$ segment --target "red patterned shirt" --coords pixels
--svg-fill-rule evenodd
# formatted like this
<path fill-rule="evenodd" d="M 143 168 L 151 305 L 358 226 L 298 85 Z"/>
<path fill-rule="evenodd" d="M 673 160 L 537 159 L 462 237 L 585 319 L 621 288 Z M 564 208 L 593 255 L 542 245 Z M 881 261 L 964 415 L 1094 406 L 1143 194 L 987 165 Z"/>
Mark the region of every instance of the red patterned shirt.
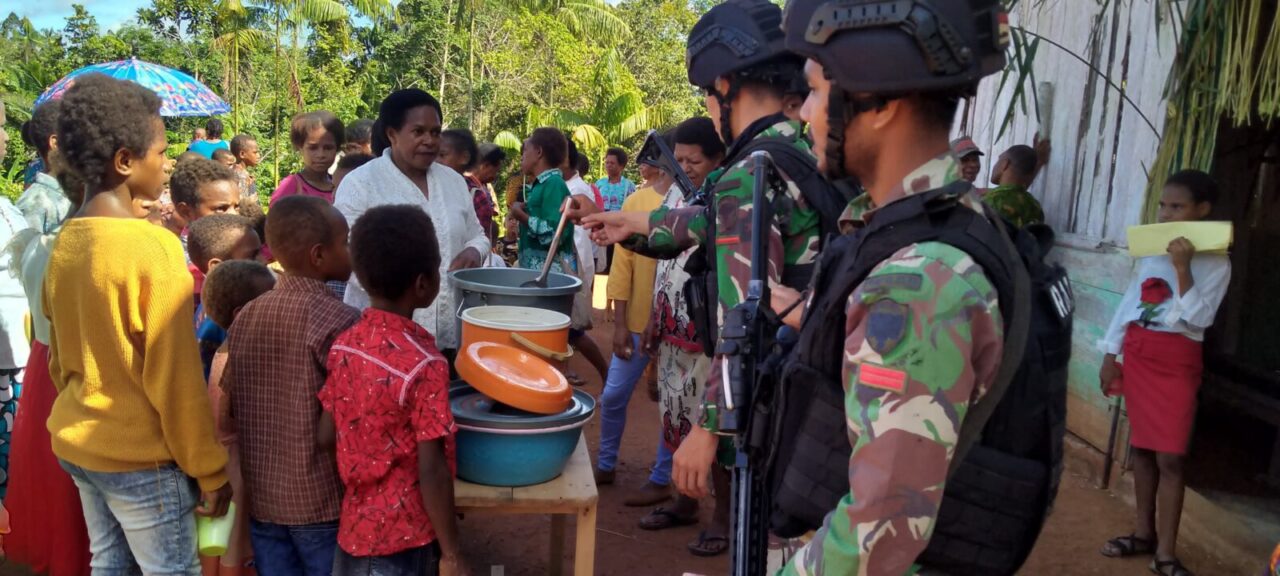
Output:
<path fill-rule="evenodd" d="M 482 184 L 473 176 L 467 175 L 464 178 L 473 196 L 473 204 L 477 217 L 486 237 L 491 239 L 496 237 L 496 224 L 494 220 L 496 209 L 493 199 L 487 187 Z"/>
<path fill-rule="evenodd" d="M 456 430 L 448 400 L 448 367 L 431 334 L 410 319 L 371 308 L 365 310 L 360 321 L 334 341 L 328 360 L 329 377 L 318 398 L 337 425 L 337 464 L 344 487 L 338 542 L 344 551 L 358 557 L 387 555 L 431 543 L 437 538 L 419 493 L 417 444 L 442 438 L 451 470 L 456 472 L 454 434 Z"/>

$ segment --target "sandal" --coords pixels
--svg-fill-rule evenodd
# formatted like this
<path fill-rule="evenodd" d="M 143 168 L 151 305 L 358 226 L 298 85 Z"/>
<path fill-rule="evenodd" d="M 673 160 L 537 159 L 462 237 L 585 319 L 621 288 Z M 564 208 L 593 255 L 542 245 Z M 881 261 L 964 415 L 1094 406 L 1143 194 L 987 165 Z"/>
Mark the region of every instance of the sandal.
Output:
<path fill-rule="evenodd" d="M 1108 541 L 1101 550 L 1102 555 L 1112 558 L 1124 558 L 1139 555 L 1148 555 L 1154 553 L 1156 546 L 1156 541 L 1154 537 L 1150 539 L 1137 538 L 1135 533 L 1125 536 L 1116 537 Z"/>
<path fill-rule="evenodd" d="M 687 545 L 688 549 L 693 555 L 701 557 L 712 557 L 721 555 L 728 551 L 729 543 L 727 536 L 714 534 L 707 530 L 704 530 L 699 533 L 698 537 Z"/>
<path fill-rule="evenodd" d="M 1149 567 L 1150 571 L 1155 574 L 1162 576 L 1194 576 L 1192 572 L 1183 565 L 1177 558 L 1164 561 L 1153 559 Z"/>
<path fill-rule="evenodd" d="M 644 530 L 655 531 L 678 527 L 694 525 L 698 523 L 698 517 L 696 509 L 692 515 L 683 516 L 670 509 L 663 507 L 656 508 L 647 515 L 640 519 L 638 526 Z"/>
<path fill-rule="evenodd" d="M 573 387 L 581 388 L 587 385 L 587 381 L 575 372 L 567 371 L 564 374 L 566 381 Z"/>

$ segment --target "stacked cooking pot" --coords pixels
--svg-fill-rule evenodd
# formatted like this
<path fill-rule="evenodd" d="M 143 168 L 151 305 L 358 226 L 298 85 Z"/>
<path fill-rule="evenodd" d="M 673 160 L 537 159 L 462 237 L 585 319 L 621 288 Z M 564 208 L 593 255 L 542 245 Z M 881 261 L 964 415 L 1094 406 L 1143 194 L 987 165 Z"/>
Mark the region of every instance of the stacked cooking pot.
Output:
<path fill-rule="evenodd" d="M 570 322 L 565 300 L 571 305 L 573 294 L 582 286 L 578 278 L 552 273 L 547 288 L 519 287 L 537 272 L 518 269 L 481 269 L 452 272 L 453 285 L 463 293 L 460 302 L 461 344 L 455 367 L 463 381 L 455 383 L 450 390 L 451 405 L 458 428 L 458 477 L 473 483 L 500 486 L 523 486 L 546 482 L 560 475 L 578 443 L 582 429 L 596 409 L 592 395 L 572 388 L 555 365 L 573 356 L 568 337 Z"/>

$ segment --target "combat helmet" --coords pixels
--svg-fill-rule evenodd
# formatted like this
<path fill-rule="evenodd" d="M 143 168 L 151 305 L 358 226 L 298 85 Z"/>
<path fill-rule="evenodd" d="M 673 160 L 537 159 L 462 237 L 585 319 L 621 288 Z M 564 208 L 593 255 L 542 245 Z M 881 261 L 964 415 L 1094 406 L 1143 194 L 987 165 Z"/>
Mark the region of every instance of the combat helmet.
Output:
<path fill-rule="evenodd" d="M 803 58 L 788 51 L 785 46 L 785 38 L 782 28 L 782 10 L 767 0 L 730 0 L 712 8 L 695 24 L 688 37 L 686 53 L 686 64 L 689 82 L 717 98 L 721 111 L 721 135 L 727 145 L 732 144 L 733 135 L 729 125 L 730 106 L 743 81 L 754 80 L 785 86 L 803 65 Z M 715 88 L 715 80 L 727 76 L 730 80 L 729 90 L 722 94 Z"/>
<path fill-rule="evenodd" d="M 821 64 L 828 79 L 833 83 L 828 109 L 829 118 L 828 171 L 843 171 L 843 139 L 846 122 L 856 115 L 875 108 L 890 99 L 920 93 L 953 93 L 957 98 L 973 94 L 980 79 L 1003 69 L 1009 38 L 1008 16 L 999 0 L 789 0 L 784 17 L 785 45 L 789 50 Z M 852 98 L 853 93 L 874 95 L 870 100 Z"/>

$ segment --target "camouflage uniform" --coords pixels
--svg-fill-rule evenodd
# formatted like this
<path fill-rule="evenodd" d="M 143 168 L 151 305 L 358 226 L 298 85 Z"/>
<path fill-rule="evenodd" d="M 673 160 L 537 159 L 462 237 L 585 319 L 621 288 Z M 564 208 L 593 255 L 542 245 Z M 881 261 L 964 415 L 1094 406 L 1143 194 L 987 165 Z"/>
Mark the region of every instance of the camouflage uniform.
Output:
<path fill-rule="evenodd" d="M 1044 222 L 1044 214 L 1040 204 L 1028 191 L 1025 187 L 1018 185 L 1003 185 L 988 191 L 983 197 L 983 201 L 1001 215 L 1020 228 L 1024 227 L 1030 224 Z"/>
<path fill-rule="evenodd" d="M 726 312 L 744 301 L 751 274 L 751 221 L 754 180 L 750 169 L 751 159 L 745 158 L 731 166 L 714 171 L 703 186 L 712 187 L 716 204 L 715 268 L 718 298 L 718 323 L 722 325 Z M 821 237 L 819 214 L 807 206 L 799 188 L 783 175 L 780 182 L 774 181 L 766 193 L 772 203 L 774 218 L 769 231 L 768 276 L 771 287 L 780 285 L 784 267 L 811 264 L 817 260 Z M 686 249 L 707 242 L 708 224 L 704 207 L 696 206 L 674 209 L 664 206 L 651 213 L 648 238 L 635 237 L 623 245 L 638 254 L 663 259 L 675 258 Z M 779 114 L 778 121 L 759 132 L 752 138 L 785 137 L 797 148 L 812 154 L 810 146 L 803 138 L 803 129 L 800 123 L 786 120 Z M 700 421 L 702 428 L 715 432 L 717 427 L 716 401 L 720 399 L 721 371 L 710 370 Z"/>
<path fill-rule="evenodd" d="M 824 525 L 781 573 L 786 574 L 900 576 L 917 572 L 914 562 L 928 544 L 943 493 L 950 460 L 964 416 L 972 403 L 979 401 L 994 381 L 1002 353 L 1003 331 L 996 290 L 980 268 L 966 253 L 944 243 L 926 242 L 905 247 L 877 266 L 849 297 L 846 307 L 846 336 L 842 371 L 851 454 L 849 468 L 850 492 L 827 517 Z M 937 189 L 958 180 L 957 165 L 949 154 L 931 161 L 905 177 L 897 194 L 910 195 Z M 852 201 L 840 220 L 846 234 L 873 218 L 876 212 L 865 194 Z M 980 211 L 976 195 L 967 192 L 961 203 Z"/>

